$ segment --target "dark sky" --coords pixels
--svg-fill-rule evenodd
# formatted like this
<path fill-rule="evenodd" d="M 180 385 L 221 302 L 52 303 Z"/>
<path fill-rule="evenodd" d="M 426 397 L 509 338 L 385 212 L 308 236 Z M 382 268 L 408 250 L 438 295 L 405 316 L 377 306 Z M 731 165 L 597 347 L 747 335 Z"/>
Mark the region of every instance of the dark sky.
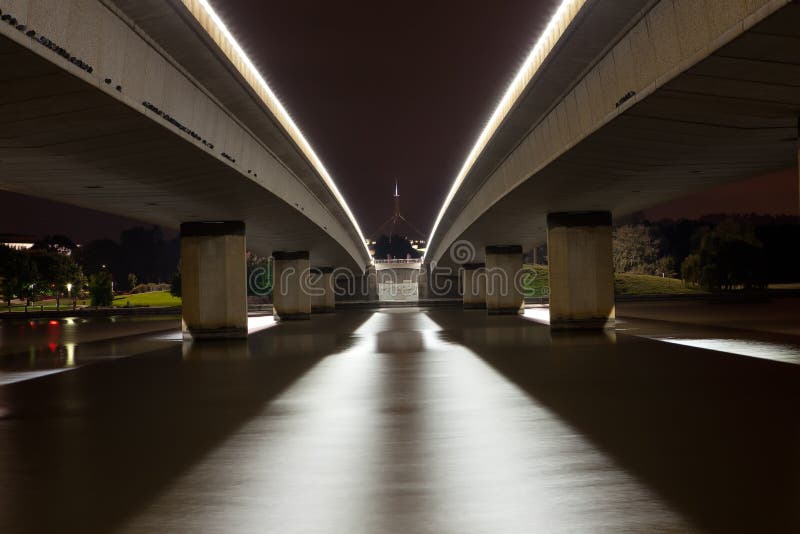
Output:
<path fill-rule="evenodd" d="M 399 180 L 402 212 L 426 236 L 454 177 L 491 112 L 559 2 L 555 0 L 432 0 L 399 2 L 303 0 L 273 2 L 264 0 L 212 0 L 212 4 L 263 74 L 326 165 L 355 214 L 365 234 L 371 234 L 391 215 L 394 180 Z M 40 234 L 67 231 L 79 242 L 98 237 L 115 237 L 130 221 L 0 193 L 0 231 Z M 681 202 L 660 208 L 659 215 L 680 214 Z M 757 211 L 774 212 L 771 205 Z M 784 178 L 783 189 L 794 183 Z M 698 205 L 713 206 L 704 200 Z"/>
<path fill-rule="evenodd" d="M 744 213 L 797 215 L 800 196 L 797 167 L 781 171 L 718 186 L 707 191 L 691 195 L 653 207 L 645 211 L 645 216 L 651 220 L 666 218 L 698 218 L 703 215 L 722 213 Z"/>
<path fill-rule="evenodd" d="M 401 208 L 408 220 L 427 234 L 454 177 L 492 110 L 560 2 L 553 0 L 438 0 L 394 2 L 356 1 L 311 1 L 215 0 L 212 4 L 270 83 L 330 171 L 367 235 L 391 215 L 394 180 L 400 180 Z"/>

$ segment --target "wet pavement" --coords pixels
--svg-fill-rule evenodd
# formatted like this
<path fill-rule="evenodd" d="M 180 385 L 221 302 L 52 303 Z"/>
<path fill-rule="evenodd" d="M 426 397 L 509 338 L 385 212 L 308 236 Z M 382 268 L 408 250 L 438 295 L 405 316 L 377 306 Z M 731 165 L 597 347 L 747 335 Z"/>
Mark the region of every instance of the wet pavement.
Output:
<path fill-rule="evenodd" d="M 619 333 L 552 335 L 548 328 L 519 317 L 489 317 L 483 311 L 392 309 L 317 316 L 310 322 L 284 323 L 252 335 L 247 341 L 182 343 L 177 330 L 142 333 L 124 339 L 77 341 L 73 357 L 115 351 L 132 357 L 95 361 L 76 370 L 0 386 L 0 532 L 420 532 L 420 533 L 709 531 L 708 532 L 795 532 L 800 530 L 800 364 L 663 342 L 652 338 L 680 336 L 682 328 L 657 323 L 621 323 Z M 21 352 L 1 355 L 0 376 L 30 348 L 50 351 L 46 336 Z M 766 354 L 771 343 L 780 344 L 797 338 L 771 338 L 765 333 Z M 712 339 L 717 333 L 694 330 L 693 339 Z M 3 329 L 3 347 L 13 336 Z"/>

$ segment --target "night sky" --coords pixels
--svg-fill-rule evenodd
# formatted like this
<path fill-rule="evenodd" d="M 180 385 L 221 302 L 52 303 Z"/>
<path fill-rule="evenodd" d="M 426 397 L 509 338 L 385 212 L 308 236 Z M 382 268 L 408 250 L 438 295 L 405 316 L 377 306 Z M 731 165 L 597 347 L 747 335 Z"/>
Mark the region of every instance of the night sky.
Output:
<path fill-rule="evenodd" d="M 358 2 L 266 2 L 262 0 L 217 0 L 213 5 L 287 107 L 331 173 L 367 236 L 391 215 L 394 180 L 399 179 L 402 211 L 408 220 L 426 234 L 460 166 L 502 94 L 560 2 L 553 0 Z"/>
<path fill-rule="evenodd" d="M 212 4 L 256 64 L 328 168 L 367 236 L 391 215 L 394 181 L 399 180 L 402 212 L 426 236 L 455 175 L 501 95 L 559 3 L 552 0 L 366 2 L 215 0 Z M 38 234 L 68 232 L 78 241 L 115 236 L 131 221 L 0 192 L 0 231 Z M 796 195 L 797 177 L 788 171 L 764 186 L 758 179 L 735 196 L 752 199 L 754 193 L 770 191 L 758 205 L 742 211 L 787 212 L 781 203 L 768 200 Z M 691 216 L 693 203 L 714 211 L 740 211 L 736 204 L 710 203 L 703 198 L 671 203 L 652 212 L 658 216 Z"/>

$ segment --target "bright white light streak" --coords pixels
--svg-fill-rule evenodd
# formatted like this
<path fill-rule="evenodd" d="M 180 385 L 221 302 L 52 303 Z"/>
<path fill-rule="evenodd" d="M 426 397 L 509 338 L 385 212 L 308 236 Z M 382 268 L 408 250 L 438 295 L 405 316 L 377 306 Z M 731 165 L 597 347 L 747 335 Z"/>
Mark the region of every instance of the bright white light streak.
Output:
<path fill-rule="evenodd" d="M 248 333 L 250 334 L 262 331 L 275 326 L 278 324 L 274 317 L 275 316 L 253 316 L 248 318 Z"/>
<path fill-rule="evenodd" d="M 744 356 L 778 361 L 796 364 L 800 364 L 800 346 L 782 343 L 743 339 L 699 338 L 649 337 L 651 339 L 674 344 Z"/>
<path fill-rule="evenodd" d="M 182 0 L 184 4 L 195 16 L 202 27 L 203 21 L 197 17 L 192 7 L 196 4 L 200 5 L 224 38 L 226 42 L 235 53 L 237 57 L 230 57 L 228 48 L 224 46 L 219 47 L 225 53 L 236 67 L 242 70 L 236 60 L 240 60 L 246 68 L 247 72 L 241 72 L 246 79 L 255 79 L 260 87 L 264 92 L 267 98 L 261 97 L 290 136 L 300 148 L 322 178 L 336 199 L 343 208 L 356 231 L 367 255 L 369 258 L 369 250 L 364 243 L 365 239 L 361 230 L 353 214 L 324 165 L 282 104 L 243 49 L 211 6 L 207 0 Z"/>
<path fill-rule="evenodd" d="M 584 4 L 587 0 L 563 0 L 504 94 L 501 100 L 488 121 L 459 172 L 446 198 L 434 224 L 427 245 L 428 250 L 432 250 L 432 243 L 437 229 L 456 193 L 477 159 L 509 112 L 521 95 L 559 38 L 564 32 Z"/>

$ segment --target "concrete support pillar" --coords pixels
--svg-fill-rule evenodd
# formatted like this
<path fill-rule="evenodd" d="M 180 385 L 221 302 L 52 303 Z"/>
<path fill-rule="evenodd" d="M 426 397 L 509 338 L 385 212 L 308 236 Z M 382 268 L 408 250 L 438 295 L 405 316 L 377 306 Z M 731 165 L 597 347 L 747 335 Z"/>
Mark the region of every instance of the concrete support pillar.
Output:
<path fill-rule="evenodd" d="M 273 302 L 274 316 L 276 320 L 305 320 L 310 319 L 311 310 L 310 271 L 309 251 L 274 251 L 273 255 L 274 261 L 273 284 Z"/>
<path fill-rule="evenodd" d="M 211 338 L 243 338 L 247 336 L 247 279 L 245 233 L 245 224 L 241 222 L 194 222 L 181 224 L 181 255 L 182 323 L 184 336 L 196 339 Z"/>
<path fill-rule="evenodd" d="M 548 215 L 548 240 L 550 307 L 550 321 L 552 329 L 599 329 L 613 327 L 615 319 L 614 286 L 612 251 L 612 220 L 610 212 L 578 212 L 574 213 L 553 213 Z"/>
<path fill-rule="evenodd" d="M 418 300 L 428 300 L 431 298 L 430 287 L 430 264 L 422 263 L 417 279 L 418 283 Z"/>
<path fill-rule="evenodd" d="M 485 264 L 481 263 L 470 263 L 462 265 L 462 275 L 463 305 L 464 309 L 486 309 L 486 271 Z"/>
<path fill-rule="evenodd" d="M 374 264 L 370 264 L 367 268 L 365 274 L 367 278 L 367 300 L 373 302 L 377 302 L 379 299 L 379 294 L 377 272 Z"/>
<path fill-rule="evenodd" d="M 523 294 L 519 282 L 522 272 L 522 248 L 519 244 L 509 246 L 489 246 L 485 248 L 486 256 L 485 270 L 486 280 L 486 306 L 489 314 L 520 314 L 523 306 Z"/>
<path fill-rule="evenodd" d="M 333 313 L 335 310 L 335 297 L 333 273 L 334 267 L 318 267 L 313 269 L 312 268 L 311 281 L 312 292 L 311 297 L 311 313 Z"/>

